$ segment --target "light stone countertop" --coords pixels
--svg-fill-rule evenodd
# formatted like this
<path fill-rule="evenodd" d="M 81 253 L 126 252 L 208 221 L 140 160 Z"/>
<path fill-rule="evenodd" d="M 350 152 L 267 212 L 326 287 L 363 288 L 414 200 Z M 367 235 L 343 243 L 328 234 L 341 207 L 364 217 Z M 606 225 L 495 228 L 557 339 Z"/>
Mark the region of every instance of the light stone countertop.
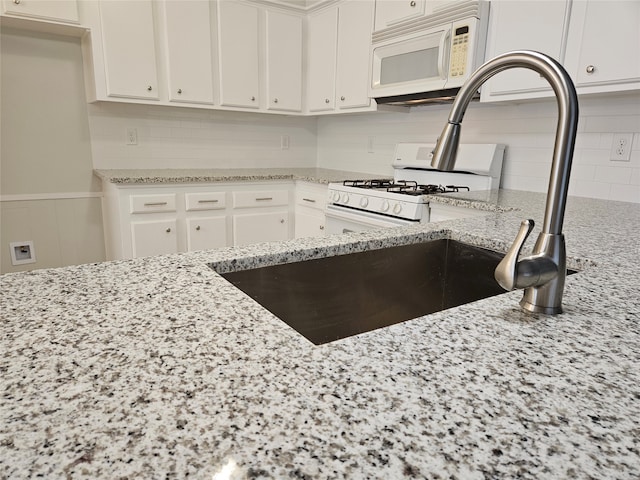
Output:
<path fill-rule="evenodd" d="M 635 479 L 640 477 L 640 304 L 638 293 L 640 205 L 569 197 L 565 222 L 569 266 L 583 270 L 567 279 L 561 316 L 527 315 L 517 306 L 522 292 L 512 292 L 316 347 L 207 267 L 211 263 L 220 272 L 448 237 L 504 252 L 512 242 L 522 218 L 531 217 L 541 224 L 545 195 L 523 192 L 501 191 L 436 198 L 432 201 L 466 204 L 487 210 L 487 216 L 427 225 L 3 275 L 0 279 L 0 313 L 2 317 L 0 475 L 4 478 L 156 478 L 445 479 L 553 479 L 566 478 Z"/>

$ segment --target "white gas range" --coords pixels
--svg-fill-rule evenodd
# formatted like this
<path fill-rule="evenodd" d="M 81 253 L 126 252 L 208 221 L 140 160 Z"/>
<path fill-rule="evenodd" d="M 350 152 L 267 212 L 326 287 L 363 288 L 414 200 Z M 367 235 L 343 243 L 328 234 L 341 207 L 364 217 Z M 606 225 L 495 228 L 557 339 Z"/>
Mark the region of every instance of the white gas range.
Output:
<path fill-rule="evenodd" d="M 504 150 L 504 145 L 494 144 L 462 144 L 459 148 L 455 172 L 445 172 L 434 170 L 431 166 L 432 151 L 435 145 L 412 143 L 401 143 L 396 146 L 393 164 L 394 173 L 393 178 L 383 178 L 372 180 L 347 180 L 341 183 L 330 183 L 328 189 L 328 200 L 326 210 L 326 233 L 340 233 L 429 222 L 429 204 L 426 195 L 433 194 L 443 194 L 462 191 L 490 190 L 499 188 Z"/>

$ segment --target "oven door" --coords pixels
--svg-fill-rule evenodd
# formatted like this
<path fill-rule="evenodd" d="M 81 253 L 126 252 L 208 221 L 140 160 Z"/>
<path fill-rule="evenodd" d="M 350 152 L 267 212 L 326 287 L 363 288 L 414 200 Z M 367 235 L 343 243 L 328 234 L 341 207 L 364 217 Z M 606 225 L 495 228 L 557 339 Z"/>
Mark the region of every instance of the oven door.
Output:
<path fill-rule="evenodd" d="M 411 225 L 419 222 L 381 215 L 364 211 L 355 210 L 334 205 L 328 205 L 325 210 L 326 218 L 325 227 L 327 234 L 338 234 L 352 232 L 359 232 L 382 228 L 387 228 Z"/>

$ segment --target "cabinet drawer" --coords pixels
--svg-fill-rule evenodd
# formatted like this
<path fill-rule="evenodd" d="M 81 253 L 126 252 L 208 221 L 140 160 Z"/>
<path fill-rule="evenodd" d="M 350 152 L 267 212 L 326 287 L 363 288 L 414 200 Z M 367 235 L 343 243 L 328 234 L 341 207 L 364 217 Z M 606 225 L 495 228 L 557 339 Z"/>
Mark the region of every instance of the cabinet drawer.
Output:
<path fill-rule="evenodd" d="M 326 203 L 327 193 L 327 189 L 317 190 L 303 189 L 305 190 L 296 190 L 296 204 L 302 206 L 324 210 Z"/>
<path fill-rule="evenodd" d="M 176 210 L 176 194 L 153 194 L 151 195 L 131 195 L 130 200 L 130 213 L 145 213 L 168 212 L 172 212 Z"/>
<path fill-rule="evenodd" d="M 205 210 L 224 209 L 226 206 L 226 197 L 224 192 L 212 192 L 208 193 L 189 193 L 185 194 L 186 210 L 191 211 Z"/>
<path fill-rule="evenodd" d="M 282 190 L 268 191 L 263 191 L 233 192 L 233 208 L 258 207 L 277 206 L 288 205 L 288 191 Z"/>

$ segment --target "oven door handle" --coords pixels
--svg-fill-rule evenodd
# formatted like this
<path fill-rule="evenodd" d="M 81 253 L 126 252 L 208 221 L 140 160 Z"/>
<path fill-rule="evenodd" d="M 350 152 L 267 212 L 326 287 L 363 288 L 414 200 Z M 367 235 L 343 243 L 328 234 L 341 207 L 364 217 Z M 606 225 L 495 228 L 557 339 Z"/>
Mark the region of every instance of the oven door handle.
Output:
<path fill-rule="evenodd" d="M 447 29 L 441 37 L 438 52 L 438 72 L 441 79 L 446 80 L 448 75 L 447 76 L 449 53 L 449 41 L 451 34 L 451 30 Z"/>

